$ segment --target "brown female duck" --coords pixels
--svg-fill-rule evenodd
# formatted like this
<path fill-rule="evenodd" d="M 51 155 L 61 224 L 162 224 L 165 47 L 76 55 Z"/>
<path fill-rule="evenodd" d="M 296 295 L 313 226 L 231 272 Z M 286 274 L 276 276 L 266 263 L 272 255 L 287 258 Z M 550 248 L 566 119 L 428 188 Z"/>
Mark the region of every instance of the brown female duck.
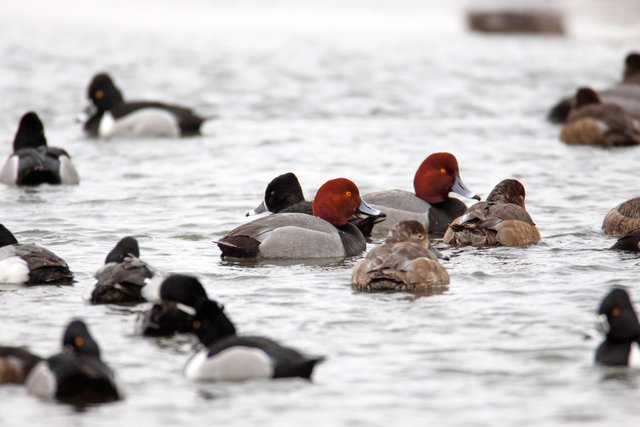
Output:
<path fill-rule="evenodd" d="M 436 260 L 437 256 L 442 257 L 429 243 L 427 232 L 423 224 L 414 220 L 398 222 L 389 233 L 384 244 L 376 247 L 368 253 L 367 257 L 359 262 L 354 269 L 352 276 L 352 282 L 357 289 L 363 291 L 401 291 L 422 292 L 438 288 L 445 289 L 449 283 L 449 276 L 443 266 Z"/>
<path fill-rule="evenodd" d="M 507 179 L 500 182 L 492 191 L 484 202 L 480 202 L 470 207 L 465 214 L 453 221 L 445 233 L 444 242 L 451 245 L 462 246 L 466 245 L 481 246 L 514 246 L 525 247 L 538 242 L 541 236 L 530 216 L 525 209 L 525 188 L 519 181 L 512 179 Z"/>
<path fill-rule="evenodd" d="M 636 145 L 640 145 L 640 123 L 624 109 L 617 104 L 609 103 L 603 103 L 597 93 L 590 88 L 584 87 L 578 90 L 576 94 L 576 103 L 569 114 L 567 121 L 560 133 L 560 139 L 570 145 L 598 145 L 606 147 Z"/>
<path fill-rule="evenodd" d="M 605 233 L 609 235 L 621 235 L 640 227 L 640 196 L 626 201 L 620 204 L 608 212 L 603 221 L 602 228 Z"/>

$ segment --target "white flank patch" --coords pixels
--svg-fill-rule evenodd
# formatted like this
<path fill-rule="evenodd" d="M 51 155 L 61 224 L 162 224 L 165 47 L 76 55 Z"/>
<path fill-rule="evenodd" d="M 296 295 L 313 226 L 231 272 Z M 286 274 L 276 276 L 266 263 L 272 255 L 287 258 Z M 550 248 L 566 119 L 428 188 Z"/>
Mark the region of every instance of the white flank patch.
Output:
<path fill-rule="evenodd" d="M 61 155 L 59 158 L 60 164 L 60 171 L 59 171 L 62 184 L 75 185 L 79 183 L 79 176 L 77 171 L 74 166 L 69 157 L 65 155 Z"/>
<path fill-rule="evenodd" d="M 180 134 L 179 126 L 173 114 L 166 110 L 158 108 L 143 108 L 114 120 L 112 115 L 108 111 L 104 114 L 99 127 L 99 134 L 102 136 L 126 136 L 149 137 L 178 137 Z"/>
<path fill-rule="evenodd" d="M 18 171 L 19 159 L 17 155 L 11 155 L 7 160 L 0 174 L 0 182 L 11 185 L 15 185 L 18 177 Z"/>
<path fill-rule="evenodd" d="M 631 343 L 631 348 L 629 357 L 629 361 L 628 366 L 636 368 L 640 368 L 640 348 L 638 347 L 638 343 L 634 342 Z"/>
<path fill-rule="evenodd" d="M 22 284 L 27 282 L 29 278 L 29 270 L 26 261 L 17 256 L 11 256 L 11 257 L 0 260 L 0 283 Z"/>
<path fill-rule="evenodd" d="M 25 386 L 28 392 L 38 396 L 51 398 L 55 396 L 57 388 L 57 382 L 54 375 L 49 368 L 47 361 L 41 361 L 34 367 L 25 380 Z"/>
<path fill-rule="evenodd" d="M 154 276 L 150 278 L 145 278 L 145 286 L 143 286 L 141 290 L 141 294 L 147 301 L 155 303 L 161 303 L 160 293 L 160 289 L 161 285 L 165 278 L 158 274 L 154 274 Z"/>
<path fill-rule="evenodd" d="M 205 349 L 195 354 L 187 363 L 184 370 L 185 375 L 189 378 L 194 379 L 203 379 L 219 381 L 241 381 L 254 378 L 272 378 L 274 369 L 270 357 L 262 350 L 257 348 L 241 346 L 235 346 L 224 350 L 211 357 L 207 357 L 208 349 Z"/>

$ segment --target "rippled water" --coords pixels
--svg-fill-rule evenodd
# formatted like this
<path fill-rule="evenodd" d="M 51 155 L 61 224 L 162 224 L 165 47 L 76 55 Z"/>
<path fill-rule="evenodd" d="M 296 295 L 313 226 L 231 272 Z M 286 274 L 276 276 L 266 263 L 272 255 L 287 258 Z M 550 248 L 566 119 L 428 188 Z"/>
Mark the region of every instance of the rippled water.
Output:
<path fill-rule="evenodd" d="M 140 2 L 89 3 L 62 2 L 60 8 L 41 1 L 26 10 L 15 4 L 0 16 L 0 94 L 0 157 L 7 157 L 20 116 L 31 108 L 42 116 L 49 143 L 69 150 L 82 177 L 79 187 L 0 188 L 0 219 L 21 241 L 41 244 L 65 258 L 77 277 L 73 287 L 0 288 L 0 343 L 27 346 L 44 356 L 58 351 L 63 327 L 73 315 L 84 317 L 127 391 L 126 401 L 76 411 L 68 406 L 35 399 L 16 386 L 0 387 L 0 424 L 120 425 L 125 424 L 364 425 L 504 425 L 582 423 L 633 425 L 639 418 L 640 371 L 595 367 L 591 360 L 600 338 L 592 324 L 599 301 L 613 284 L 628 285 L 637 301 L 638 258 L 604 250 L 615 241 L 599 230 L 606 211 L 637 193 L 638 148 L 611 150 L 565 146 L 557 140 L 558 129 L 544 120 L 545 111 L 556 99 L 584 83 L 602 88 L 620 78 L 623 56 L 638 45 L 640 31 L 626 23 L 640 12 L 634 2 L 619 2 L 609 15 L 601 13 L 609 2 L 589 1 L 592 13 L 570 1 L 561 3 L 572 15 L 570 37 L 498 37 L 467 34 L 461 20 L 464 2 L 442 7 L 437 1 L 370 2 L 278 3 L 174 2 Z M 360 257 L 315 265 L 243 264 L 223 262 L 213 241 L 245 220 L 243 213 L 259 203 L 268 180 L 290 170 L 297 174 L 309 199 L 324 181 L 341 176 L 355 180 L 363 193 L 392 188 L 411 189 L 413 174 L 424 157 L 438 150 L 456 154 L 466 186 L 485 196 L 504 177 L 521 179 L 527 190 L 527 208 L 540 229 L 543 242 L 531 248 L 447 249 L 450 290 L 442 295 L 419 298 L 406 294 L 360 294 L 350 288 L 351 269 Z M 133 334 L 135 314 L 147 307 L 86 306 L 80 296 L 111 247 L 124 235 L 134 235 L 140 241 L 142 258 L 164 272 L 189 272 L 201 278 L 210 296 L 222 302 L 241 333 L 263 334 L 312 354 L 328 356 L 310 382 L 295 380 L 233 384 L 198 384 L 182 378 L 181 369 L 192 349 L 188 339 L 145 339 Z M 73 119 L 83 107 L 86 87 L 93 73 L 108 70 L 129 99 L 154 98 L 185 104 L 219 119 L 206 123 L 202 137 L 174 140 L 88 140 Z"/>

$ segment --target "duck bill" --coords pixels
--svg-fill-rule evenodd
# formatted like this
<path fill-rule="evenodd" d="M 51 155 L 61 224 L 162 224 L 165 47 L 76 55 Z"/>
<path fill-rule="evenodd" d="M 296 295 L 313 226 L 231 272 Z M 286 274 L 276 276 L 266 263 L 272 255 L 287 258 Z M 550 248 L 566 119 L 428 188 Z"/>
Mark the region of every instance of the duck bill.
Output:
<path fill-rule="evenodd" d="M 254 209 L 246 212 L 246 216 L 256 215 L 267 211 L 266 205 L 264 201 L 262 201 L 261 204 Z"/>
<path fill-rule="evenodd" d="M 361 200 L 360 205 L 356 209 L 355 216 L 359 218 L 372 217 L 376 217 L 382 219 L 386 218 L 386 214 L 379 210 L 375 209 L 370 206 L 363 200 Z"/>
<path fill-rule="evenodd" d="M 609 333 L 610 331 L 610 325 L 608 321 L 607 317 L 605 314 L 601 314 L 597 317 L 596 324 L 596 329 L 605 334 L 605 335 Z"/>
<path fill-rule="evenodd" d="M 429 243 L 428 248 L 436 257 L 438 259 L 447 260 L 448 262 L 449 258 L 449 257 L 443 254 L 432 246 L 431 243 Z"/>
<path fill-rule="evenodd" d="M 76 122 L 84 123 L 85 122 L 90 118 L 94 116 L 97 112 L 97 107 L 94 106 L 96 105 L 88 105 L 84 110 L 76 115 Z"/>
<path fill-rule="evenodd" d="M 452 187 L 451 186 L 451 191 L 455 193 L 463 196 L 467 198 L 472 199 L 481 200 L 479 196 L 467 188 L 459 177 L 456 177 L 455 181 Z"/>

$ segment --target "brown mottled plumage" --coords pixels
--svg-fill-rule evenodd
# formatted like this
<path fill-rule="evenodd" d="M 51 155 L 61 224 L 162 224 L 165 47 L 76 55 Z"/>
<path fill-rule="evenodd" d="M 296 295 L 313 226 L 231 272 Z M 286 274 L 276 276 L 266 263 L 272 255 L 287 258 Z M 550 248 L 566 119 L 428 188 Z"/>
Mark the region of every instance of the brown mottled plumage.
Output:
<path fill-rule="evenodd" d="M 538 242 L 541 237 L 533 221 L 525 209 L 525 189 L 519 181 L 512 179 L 507 179 L 499 183 L 492 191 L 484 202 L 480 202 L 470 207 L 465 214 L 453 221 L 445 233 L 444 242 L 451 245 L 460 246 L 468 245 L 477 246 L 516 246 L 525 247 Z"/>
<path fill-rule="evenodd" d="M 568 115 L 567 122 L 560 132 L 560 139 L 564 142 L 571 145 L 599 145 L 607 147 L 615 146 L 640 145 L 640 123 L 619 105 L 610 103 L 602 103 L 596 92 L 589 88 L 580 88 L 576 95 L 576 104 Z"/>
<path fill-rule="evenodd" d="M 616 235 L 618 236 L 640 227 L 640 197 L 636 197 L 622 203 L 609 211 L 605 217 L 602 226 L 604 232 L 609 235 Z"/>
<path fill-rule="evenodd" d="M 367 257 L 359 262 L 354 269 L 352 276 L 352 282 L 355 288 L 362 291 L 407 291 L 419 293 L 429 293 L 446 290 L 449 283 L 449 277 L 447 272 L 437 260 L 430 247 L 427 232 L 423 224 L 414 220 L 399 222 L 389 233 L 385 242 L 368 253 Z"/>

